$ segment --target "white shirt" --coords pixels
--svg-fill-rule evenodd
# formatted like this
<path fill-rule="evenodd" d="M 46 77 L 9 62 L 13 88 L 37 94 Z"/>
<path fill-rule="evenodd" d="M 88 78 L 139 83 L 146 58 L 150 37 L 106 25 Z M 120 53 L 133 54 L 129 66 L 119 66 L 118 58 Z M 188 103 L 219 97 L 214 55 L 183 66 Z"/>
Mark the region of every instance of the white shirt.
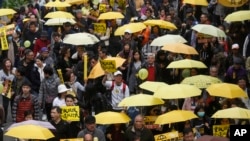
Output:
<path fill-rule="evenodd" d="M 65 98 L 61 99 L 58 97 L 56 97 L 53 101 L 53 106 L 57 106 L 61 107 L 62 106 L 66 106 L 65 99 L 63 99 Z"/>

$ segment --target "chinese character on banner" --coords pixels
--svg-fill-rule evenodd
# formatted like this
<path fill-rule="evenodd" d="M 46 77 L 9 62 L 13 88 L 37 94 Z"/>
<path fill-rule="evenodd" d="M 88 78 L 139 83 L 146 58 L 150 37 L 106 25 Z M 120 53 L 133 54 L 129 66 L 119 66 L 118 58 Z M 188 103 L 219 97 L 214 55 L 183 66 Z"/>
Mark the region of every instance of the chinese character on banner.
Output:
<path fill-rule="evenodd" d="M 0 29 L 0 35 L 1 39 L 0 37 L 1 43 L 2 50 L 8 50 L 8 41 L 6 35 L 6 31 L 5 27 L 1 28 Z"/>
<path fill-rule="evenodd" d="M 111 73 L 116 71 L 116 64 L 115 60 L 100 60 L 101 68 L 102 66 L 103 70 L 108 71 L 106 72 L 111 72 Z"/>
<path fill-rule="evenodd" d="M 99 4 L 99 12 L 102 13 L 106 12 L 106 4 Z"/>
<path fill-rule="evenodd" d="M 106 24 L 104 23 L 94 23 L 94 31 L 97 33 L 106 33 Z"/>
<path fill-rule="evenodd" d="M 68 121 L 80 121 L 80 111 L 79 106 L 64 106 L 60 108 L 62 109 L 61 117 L 62 119 Z"/>

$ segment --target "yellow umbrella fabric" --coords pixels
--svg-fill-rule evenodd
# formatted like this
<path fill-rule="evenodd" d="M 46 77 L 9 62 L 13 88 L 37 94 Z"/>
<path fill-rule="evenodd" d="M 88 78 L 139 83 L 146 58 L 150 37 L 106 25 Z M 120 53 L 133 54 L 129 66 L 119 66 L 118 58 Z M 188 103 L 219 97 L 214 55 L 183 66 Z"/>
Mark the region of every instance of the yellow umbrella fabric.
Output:
<path fill-rule="evenodd" d="M 118 19 L 123 19 L 124 18 L 123 14 L 122 14 L 119 12 L 108 12 L 100 14 L 100 17 L 99 15 L 98 20 L 103 20 Z"/>
<path fill-rule="evenodd" d="M 183 37 L 179 35 L 174 35 L 168 34 L 166 35 L 165 35 L 158 37 L 152 41 L 153 42 L 149 45 L 152 46 L 164 46 L 165 44 L 176 43 L 185 43 L 187 42 Z"/>
<path fill-rule="evenodd" d="M 222 97 L 227 98 L 232 98 L 230 99 L 234 98 L 247 97 L 247 95 L 244 90 L 242 90 L 239 86 L 235 84 L 225 83 L 216 83 L 218 84 L 213 84 L 211 85 L 206 89 L 208 93 L 212 96 Z"/>
<path fill-rule="evenodd" d="M 180 99 L 184 98 L 197 96 L 201 95 L 201 90 L 198 88 L 197 87 L 185 84 L 171 84 L 173 85 L 169 85 L 164 87 L 160 87 L 155 91 L 153 96 L 163 99 Z"/>
<path fill-rule="evenodd" d="M 216 37 L 226 37 L 226 36 L 225 32 L 218 28 L 214 26 L 206 24 L 198 24 L 194 26 L 193 25 L 192 29 L 200 33 L 213 36 Z"/>
<path fill-rule="evenodd" d="M 119 112 L 120 113 L 116 112 L 113 112 L 109 111 L 107 112 L 103 112 L 96 115 L 95 116 L 97 125 L 98 124 L 111 124 L 124 123 L 128 123 L 131 119 L 126 114 L 122 112 L 123 113 Z"/>
<path fill-rule="evenodd" d="M 105 75 L 105 72 L 102 68 L 100 62 L 98 62 L 92 69 L 89 74 L 88 79 L 94 79 L 99 77 Z"/>
<path fill-rule="evenodd" d="M 51 138 L 54 137 L 54 136 L 49 129 L 39 126 L 35 125 L 34 125 L 19 125 L 21 126 L 17 126 L 10 129 L 5 133 L 6 136 L 10 136 L 12 137 L 24 139 L 35 139 L 46 140 Z"/>
<path fill-rule="evenodd" d="M 71 13 L 67 12 L 59 11 L 55 11 L 57 12 L 51 12 L 46 15 L 45 14 L 45 18 L 63 18 L 74 19 L 75 18 Z"/>
<path fill-rule="evenodd" d="M 194 47 L 181 43 L 168 43 L 170 44 L 166 44 L 160 49 L 163 50 L 169 51 L 171 52 L 184 54 L 197 55 L 198 53 L 195 49 Z"/>
<path fill-rule="evenodd" d="M 80 45 L 91 45 L 99 42 L 100 41 L 95 35 L 88 33 L 77 33 L 73 34 L 69 34 L 64 37 L 63 42 L 64 43 L 66 44 L 77 45 L 75 46 Z"/>
<path fill-rule="evenodd" d="M 154 19 L 156 20 L 147 20 L 144 22 L 142 22 L 146 25 L 152 26 L 156 26 L 154 25 L 161 27 L 159 28 L 163 28 L 173 30 L 178 28 L 172 23 L 167 21 L 166 21 L 158 19 Z"/>
<path fill-rule="evenodd" d="M 184 59 L 182 60 L 174 61 L 170 63 L 167 67 L 168 68 L 184 68 L 182 69 L 187 68 L 207 68 L 207 67 L 203 62 L 189 59 Z"/>
<path fill-rule="evenodd" d="M 178 110 L 175 110 L 168 112 L 162 115 L 158 116 L 155 122 L 155 124 L 159 124 L 160 125 L 173 123 L 185 121 L 196 118 L 198 118 L 192 111 Z"/>
<path fill-rule="evenodd" d="M 223 82 L 219 79 L 218 78 L 206 75 L 195 75 L 197 76 L 193 76 L 185 78 L 181 83 L 182 84 L 186 84 L 195 86 L 199 88 L 206 88 L 210 86 L 212 84 L 221 83 Z"/>
<path fill-rule="evenodd" d="M 213 117 L 211 118 L 225 118 L 240 119 L 250 119 L 250 110 L 248 109 L 237 107 L 232 107 L 234 108 L 222 109 L 224 110 L 219 110 L 211 116 Z"/>
<path fill-rule="evenodd" d="M 246 20 L 250 20 L 250 10 L 240 10 L 242 11 L 237 11 L 230 14 L 226 16 L 224 20 L 228 22 L 242 21 Z"/>
<path fill-rule="evenodd" d="M 120 57 L 109 57 L 103 60 L 115 60 L 116 64 L 116 66 L 117 68 L 123 65 L 123 64 L 126 60 Z"/>
<path fill-rule="evenodd" d="M 62 2 L 58 0 L 54 0 L 56 1 L 51 1 L 46 4 L 45 3 L 45 7 L 70 7 L 71 5 L 70 4 L 66 2 Z"/>
<path fill-rule="evenodd" d="M 208 6 L 208 2 L 205 0 L 184 0 L 183 3 L 185 3 L 195 5 Z"/>
<path fill-rule="evenodd" d="M 118 105 L 118 107 L 133 106 L 148 106 L 157 105 L 164 104 L 164 101 L 162 99 L 155 97 L 151 95 L 145 94 L 135 94 L 137 95 L 133 95 L 123 99 Z"/>
<path fill-rule="evenodd" d="M 63 23 L 68 22 L 70 22 L 72 25 L 76 23 L 76 21 L 72 19 L 64 18 L 51 18 L 53 19 L 48 19 L 45 23 L 45 25 L 52 26 L 63 25 Z"/>
<path fill-rule="evenodd" d="M 160 88 L 160 87 L 164 87 L 169 85 L 163 82 L 158 82 L 150 81 L 146 81 L 144 82 L 138 86 L 142 89 L 143 89 L 154 92 Z"/>
<path fill-rule="evenodd" d="M 218 3 L 222 5 L 222 6 L 229 7 L 235 7 L 233 8 L 238 7 L 240 7 L 247 3 L 249 1 L 247 0 L 233 0 L 235 1 L 232 0 L 232 2 L 229 0 L 218 0 Z"/>
<path fill-rule="evenodd" d="M 80 4 L 87 2 L 87 0 L 67 0 L 64 2 L 68 2 L 67 3 L 72 5 L 77 4 L 77 5 Z"/>
<path fill-rule="evenodd" d="M 129 32 L 134 33 L 139 32 L 146 28 L 145 24 L 144 24 L 140 22 L 136 23 L 130 23 L 122 26 L 116 29 L 115 34 L 115 36 L 123 36 L 126 30 L 128 31 L 129 29 Z"/>
<path fill-rule="evenodd" d="M 12 9 L 0 9 L 0 16 L 4 16 L 9 15 L 16 13 L 16 11 Z"/>

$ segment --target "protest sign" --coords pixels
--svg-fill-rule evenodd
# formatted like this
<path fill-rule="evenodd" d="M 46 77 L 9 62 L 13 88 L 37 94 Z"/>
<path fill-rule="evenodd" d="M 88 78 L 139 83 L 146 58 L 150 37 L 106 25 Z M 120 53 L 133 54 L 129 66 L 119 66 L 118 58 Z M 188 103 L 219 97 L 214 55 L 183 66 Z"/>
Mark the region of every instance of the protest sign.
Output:
<path fill-rule="evenodd" d="M 99 4 L 99 12 L 102 13 L 106 12 L 106 4 Z"/>
<path fill-rule="evenodd" d="M 154 136 L 155 140 L 156 141 L 178 141 L 179 137 L 179 135 L 178 131 L 172 131 L 174 132 L 169 132 L 162 134 L 156 135 Z"/>
<path fill-rule="evenodd" d="M 104 23 L 94 23 L 94 32 L 99 33 L 106 33 L 106 24 Z"/>
<path fill-rule="evenodd" d="M 229 130 L 229 125 L 213 125 L 213 136 L 227 137 L 225 136 L 227 136 L 228 128 Z"/>
<path fill-rule="evenodd" d="M 62 119 L 68 121 L 80 121 L 80 111 L 79 106 L 64 106 L 60 108 L 62 109 L 61 117 Z"/>
<path fill-rule="evenodd" d="M 100 60 L 100 62 L 101 66 L 104 71 L 111 72 L 111 73 L 116 71 L 116 64 L 115 60 Z"/>
<path fill-rule="evenodd" d="M 8 41 L 6 35 L 6 29 L 7 28 L 3 27 L 1 28 L 0 29 L 0 37 L 2 50 L 8 50 Z"/>

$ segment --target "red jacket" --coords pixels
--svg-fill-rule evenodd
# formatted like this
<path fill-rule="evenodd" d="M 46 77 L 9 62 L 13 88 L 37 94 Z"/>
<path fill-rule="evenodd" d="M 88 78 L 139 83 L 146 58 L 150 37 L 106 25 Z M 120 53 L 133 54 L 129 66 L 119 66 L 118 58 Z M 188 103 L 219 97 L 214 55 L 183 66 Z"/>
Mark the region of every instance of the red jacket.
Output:
<path fill-rule="evenodd" d="M 34 55 L 36 58 L 37 53 L 40 52 L 40 51 L 42 47 L 46 47 L 50 44 L 50 40 L 45 40 L 37 39 L 35 43 L 33 53 L 34 51 Z"/>

